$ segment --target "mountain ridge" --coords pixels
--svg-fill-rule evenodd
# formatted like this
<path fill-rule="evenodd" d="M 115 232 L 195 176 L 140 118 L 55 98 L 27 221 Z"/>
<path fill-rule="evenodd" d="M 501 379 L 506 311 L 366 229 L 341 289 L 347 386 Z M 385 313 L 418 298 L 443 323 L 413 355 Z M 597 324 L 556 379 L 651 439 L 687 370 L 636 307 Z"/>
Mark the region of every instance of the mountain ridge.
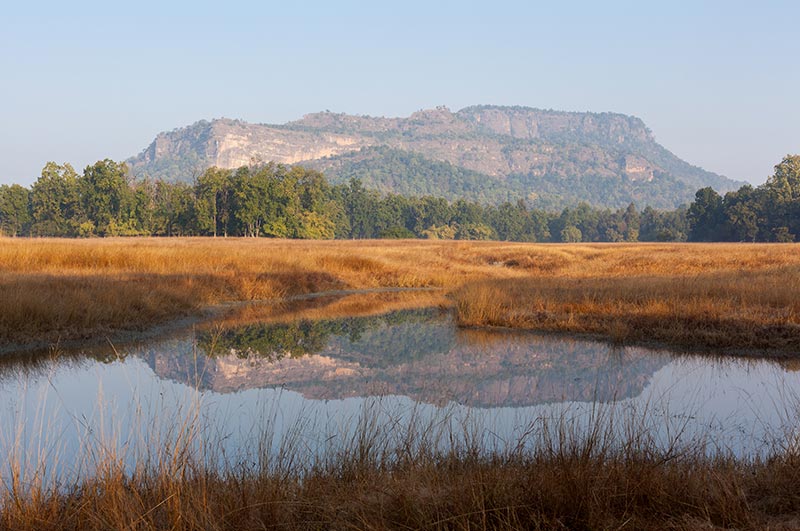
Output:
<path fill-rule="evenodd" d="M 385 192 L 408 193 L 431 188 L 424 184 L 426 171 L 433 174 L 452 173 L 439 181 L 454 183 L 454 188 L 443 187 L 438 194 L 453 200 L 459 198 L 496 202 L 520 197 L 537 206 L 561 206 L 582 201 L 601 206 L 620 206 L 632 201 L 667 208 L 690 201 L 696 190 L 709 185 L 723 192 L 734 189 L 742 184 L 685 162 L 656 142 L 653 134 L 640 118 L 623 114 L 543 110 L 534 108 L 476 105 L 453 112 L 445 107 L 419 110 L 407 117 L 392 118 L 325 112 L 312 113 L 285 124 L 255 124 L 229 119 L 202 120 L 188 126 L 159 134 L 147 148 L 127 161 L 135 176 L 146 176 L 172 181 L 190 181 L 209 167 L 232 168 L 271 161 L 286 164 L 302 164 L 324 172 L 335 183 L 366 176 L 365 184 Z M 374 156 L 382 149 L 407 155 L 394 157 L 389 168 L 383 158 Z M 413 161 L 414 168 L 403 166 L 403 160 Z M 469 183 L 460 182 L 465 175 Z"/>

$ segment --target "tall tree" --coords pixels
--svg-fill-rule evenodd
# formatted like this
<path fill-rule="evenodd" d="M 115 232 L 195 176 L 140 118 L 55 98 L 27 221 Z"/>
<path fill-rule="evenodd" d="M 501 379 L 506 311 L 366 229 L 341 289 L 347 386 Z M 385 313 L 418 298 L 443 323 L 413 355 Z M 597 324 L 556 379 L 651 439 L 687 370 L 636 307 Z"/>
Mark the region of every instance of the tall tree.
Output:
<path fill-rule="evenodd" d="M 640 225 L 641 221 L 640 215 L 634 204 L 635 203 L 630 203 L 623 216 L 623 220 L 625 225 L 624 236 L 625 241 L 634 242 L 639 240 Z"/>
<path fill-rule="evenodd" d="M 763 209 L 762 199 L 765 195 L 761 189 L 755 189 L 750 185 L 744 185 L 737 191 L 727 193 L 724 198 L 723 205 L 724 220 L 726 227 L 724 234 L 730 241 L 748 241 L 753 242 L 757 241 L 762 223 Z"/>
<path fill-rule="evenodd" d="M 351 229 L 350 238 L 373 238 L 377 236 L 373 220 L 374 212 L 377 212 L 378 200 L 377 194 L 364 188 L 360 179 L 355 178 L 350 180 L 349 185 L 343 190 L 343 196 L 345 208 Z"/>
<path fill-rule="evenodd" d="M 714 190 L 710 186 L 696 191 L 695 200 L 690 206 L 687 214 L 687 218 L 689 223 L 689 241 L 718 241 L 726 239 L 723 233 L 723 201 L 721 196 Z"/>
<path fill-rule="evenodd" d="M 500 240 L 513 241 L 521 239 L 528 219 L 527 212 L 524 203 L 520 202 L 515 204 L 510 202 L 504 202 L 496 208 L 490 210 L 492 224 Z"/>
<path fill-rule="evenodd" d="M 173 236 L 188 235 L 193 233 L 194 209 L 194 191 L 190 186 L 184 183 L 172 184 L 157 180 L 155 187 L 153 223 L 153 230 L 155 235 Z"/>
<path fill-rule="evenodd" d="M 31 186 L 31 204 L 33 223 L 30 233 L 37 236 L 72 236 L 77 234 L 78 228 L 86 219 L 82 206 L 77 174 L 70 164 L 59 165 L 54 162 L 49 162 L 43 167 L 40 178 Z"/>
<path fill-rule="evenodd" d="M 771 214 L 771 231 L 774 239 L 781 241 L 792 241 L 800 235 L 800 155 L 787 155 L 775 168 L 775 172 L 764 185 Z"/>
<path fill-rule="evenodd" d="M 129 205 L 128 200 L 131 192 L 126 179 L 127 167 L 124 163 L 118 163 L 109 159 L 105 159 L 85 168 L 83 176 L 79 180 L 79 185 L 83 206 L 88 219 L 94 224 L 95 230 L 99 235 L 106 235 L 113 231 L 113 226 L 123 224 L 128 221 L 122 214 Z"/>
<path fill-rule="evenodd" d="M 227 236 L 231 219 L 231 201 L 232 185 L 231 178 L 232 174 L 231 170 L 212 167 L 199 176 L 195 185 L 197 226 L 201 233 L 216 236 L 220 234 Z"/>
<path fill-rule="evenodd" d="M 26 232 L 31 221 L 29 191 L 25 188 L 17 184 L 0 186 L 0 235 L 16 236 L 21 235 Z"/>

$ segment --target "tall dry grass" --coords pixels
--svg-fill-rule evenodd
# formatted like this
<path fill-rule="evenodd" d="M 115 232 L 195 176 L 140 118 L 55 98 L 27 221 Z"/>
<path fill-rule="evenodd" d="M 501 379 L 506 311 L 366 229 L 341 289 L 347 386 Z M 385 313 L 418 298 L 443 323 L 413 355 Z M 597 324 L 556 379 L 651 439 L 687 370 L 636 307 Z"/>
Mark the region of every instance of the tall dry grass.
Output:
<path fill-rule="evenodd" d="M 384 253 L 380 246 L 261 240 L 157 239 L 73 241 L 1 239 L 0 247 L 0 344 L 96 337 L 122 329 L 139 330 L 174 318 L 198 313 L 204 308 L 221 302 L 272 299 L 298 294 L 344 289 L 366 289 L 380 287 L 443 286 L 450 281 L 444 261 L 429 253 L 428 260 L 437 260 L 442 267 L 417 267 L 420 262 L 408 258 L 418 254 L 413 245 L 398 247 Z M 403 261 L 397 255 L 401 248 L 408 252 Z"/>
<path fill-rule="evenodd" d="M 800 246 L 791 244 L 620 244 L 556 245 L 489 242 L 409 241 L 297 241 L 254 239 L 158 238 L 76 240 L 0 238 L 0 345 L 18 344 L 101 337 L 126 330 L 138 331 L 225 302 L 263 300 L 325 291 L 433 287 L 452 292 L 460 323 L 471 326 L 496 325 L 599 334 L 620 341 L 651 341 L 690 346 L 797 351 Z"/>
<path fill-rule="evenodd" d="M 664 344 L 693 349 L 710 349 L 749 354 L 790 355 L 800 353 L 800 247 L 767 245 L 625 245 L 621 246 L 580 246 L 570 250 L 571 258 L 554 267 L 555 253 L 522 263 L 516 258 L 506 258 L 504 263 L 532 270 L 527 278 L 483 280 L 466 284 L 452 293 L 458 322 L 463 326 L 497 326 L 598 335 L 620 343 L 630 342 Z"/>
<path fill-rule="evenodd" d="M 488 266 L 459 256 L 461 246 L 421 242 L 320 242 L 250 239 L 156 238 L 77 240 L 0 238 L 0 344 L 101 337 L 119 330 L 138 330 L 182 316 L 197 314 L 204 308 L 224 302 L 262 300 L 316 292 L 381 288 L 448 287 L 483 275 Z"/>
<path fill-rule="evenodd" d="M 87 478 L 71 482 L 38 481 L 0 490 L 0 528 L 24 531 L 130 529 L 134 530 L 279 529 L 795 529 L 800 523 L 800 459 L 791 451 L 778 451 L 764 459 L 738 460 L 723 454 L 710 455 L 701 441 L 659 441 L 644 423 L 612 418 L 600 409 L 587 425 L 577 429 L 567 416 L 533 419 L 525 433 L 502 450 L 489 452 L 480 446 L 481 437 L 465 425 L 442 429 L 442 421 L 380 425 L 374 410 L 365 407 L 354 431 L 344 434 L 341 444 L 313 457 L 300 459 L 302 439 L 291 434 L 282 441 L 263 440 L 252 459 L 226 466 L 214 453 L 215 441 L 198 440 L 197 417 L 190 415 L 158 446 L 153 445 L 152 458 L 130 470 L 114 452 L 96 452 Z M 279 447 L 277 455 L 264 450 Z"/>

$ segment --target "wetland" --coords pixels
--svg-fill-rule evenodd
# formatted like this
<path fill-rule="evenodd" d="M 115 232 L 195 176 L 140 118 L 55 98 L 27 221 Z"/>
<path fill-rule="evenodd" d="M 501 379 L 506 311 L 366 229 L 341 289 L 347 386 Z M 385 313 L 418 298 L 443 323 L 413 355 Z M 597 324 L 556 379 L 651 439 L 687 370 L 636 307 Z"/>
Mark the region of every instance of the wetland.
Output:
<path fill-rule="evenodd" d="M 12 529 L 197 528 L 262 527 L 335 528 L 361 521 L 361 527 L 536 528 L 670 525 L 675 528 L 794 526 L 800 506 L 797 417 L 800 413 L 797 318 L 799 261 L 797 246 L 744 245 L 551 245 L 439 242 L 274 242 L 177 240 L 79 242 L 2 240 L 0 289 L 6 296 L 0 323 L 4 352 L 0 361 L 0 446 L 8 458 L 0 473 L 6 492 L 0 498 L 0 524 Z"/>

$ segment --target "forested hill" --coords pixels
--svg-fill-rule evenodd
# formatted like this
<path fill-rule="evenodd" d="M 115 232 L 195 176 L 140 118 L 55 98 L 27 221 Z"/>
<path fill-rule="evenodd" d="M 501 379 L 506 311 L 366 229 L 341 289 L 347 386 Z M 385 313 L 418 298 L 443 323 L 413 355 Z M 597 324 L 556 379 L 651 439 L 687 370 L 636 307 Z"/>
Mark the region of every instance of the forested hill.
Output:
<path fill-rule="evenodd" d="M 558 208 L 584 201 L 597 206 L 621 207 L 630 203 L 668 208 L 691 201 L 697 188 L 710 186 L 723 192 L 738 188 L 741 184 L 687 163 L 656 142 L 648 127 L 638 118 L 614 113 L 575 113 L 516 107 L 476 106 L 453 112 L 443 107 L 419 111 L 406 118 L 369 117 L 326 112 L 307 115 L 300 120 L 281 125 L 265 125 L 225 119 L 198 122 L 190 126 L 159 134 L 147 149 L 127 161 L 134 175 L 188 183 L 208 167 L 235 168 L 257 162 L 301 163 L 322 171 L 336 184 L 357 176 L 369 187 L 385 192 L 438 195 L 452 200 L 460 198 L 493 203 L 524 198 L 530 205 L 545 208 Z"/>

